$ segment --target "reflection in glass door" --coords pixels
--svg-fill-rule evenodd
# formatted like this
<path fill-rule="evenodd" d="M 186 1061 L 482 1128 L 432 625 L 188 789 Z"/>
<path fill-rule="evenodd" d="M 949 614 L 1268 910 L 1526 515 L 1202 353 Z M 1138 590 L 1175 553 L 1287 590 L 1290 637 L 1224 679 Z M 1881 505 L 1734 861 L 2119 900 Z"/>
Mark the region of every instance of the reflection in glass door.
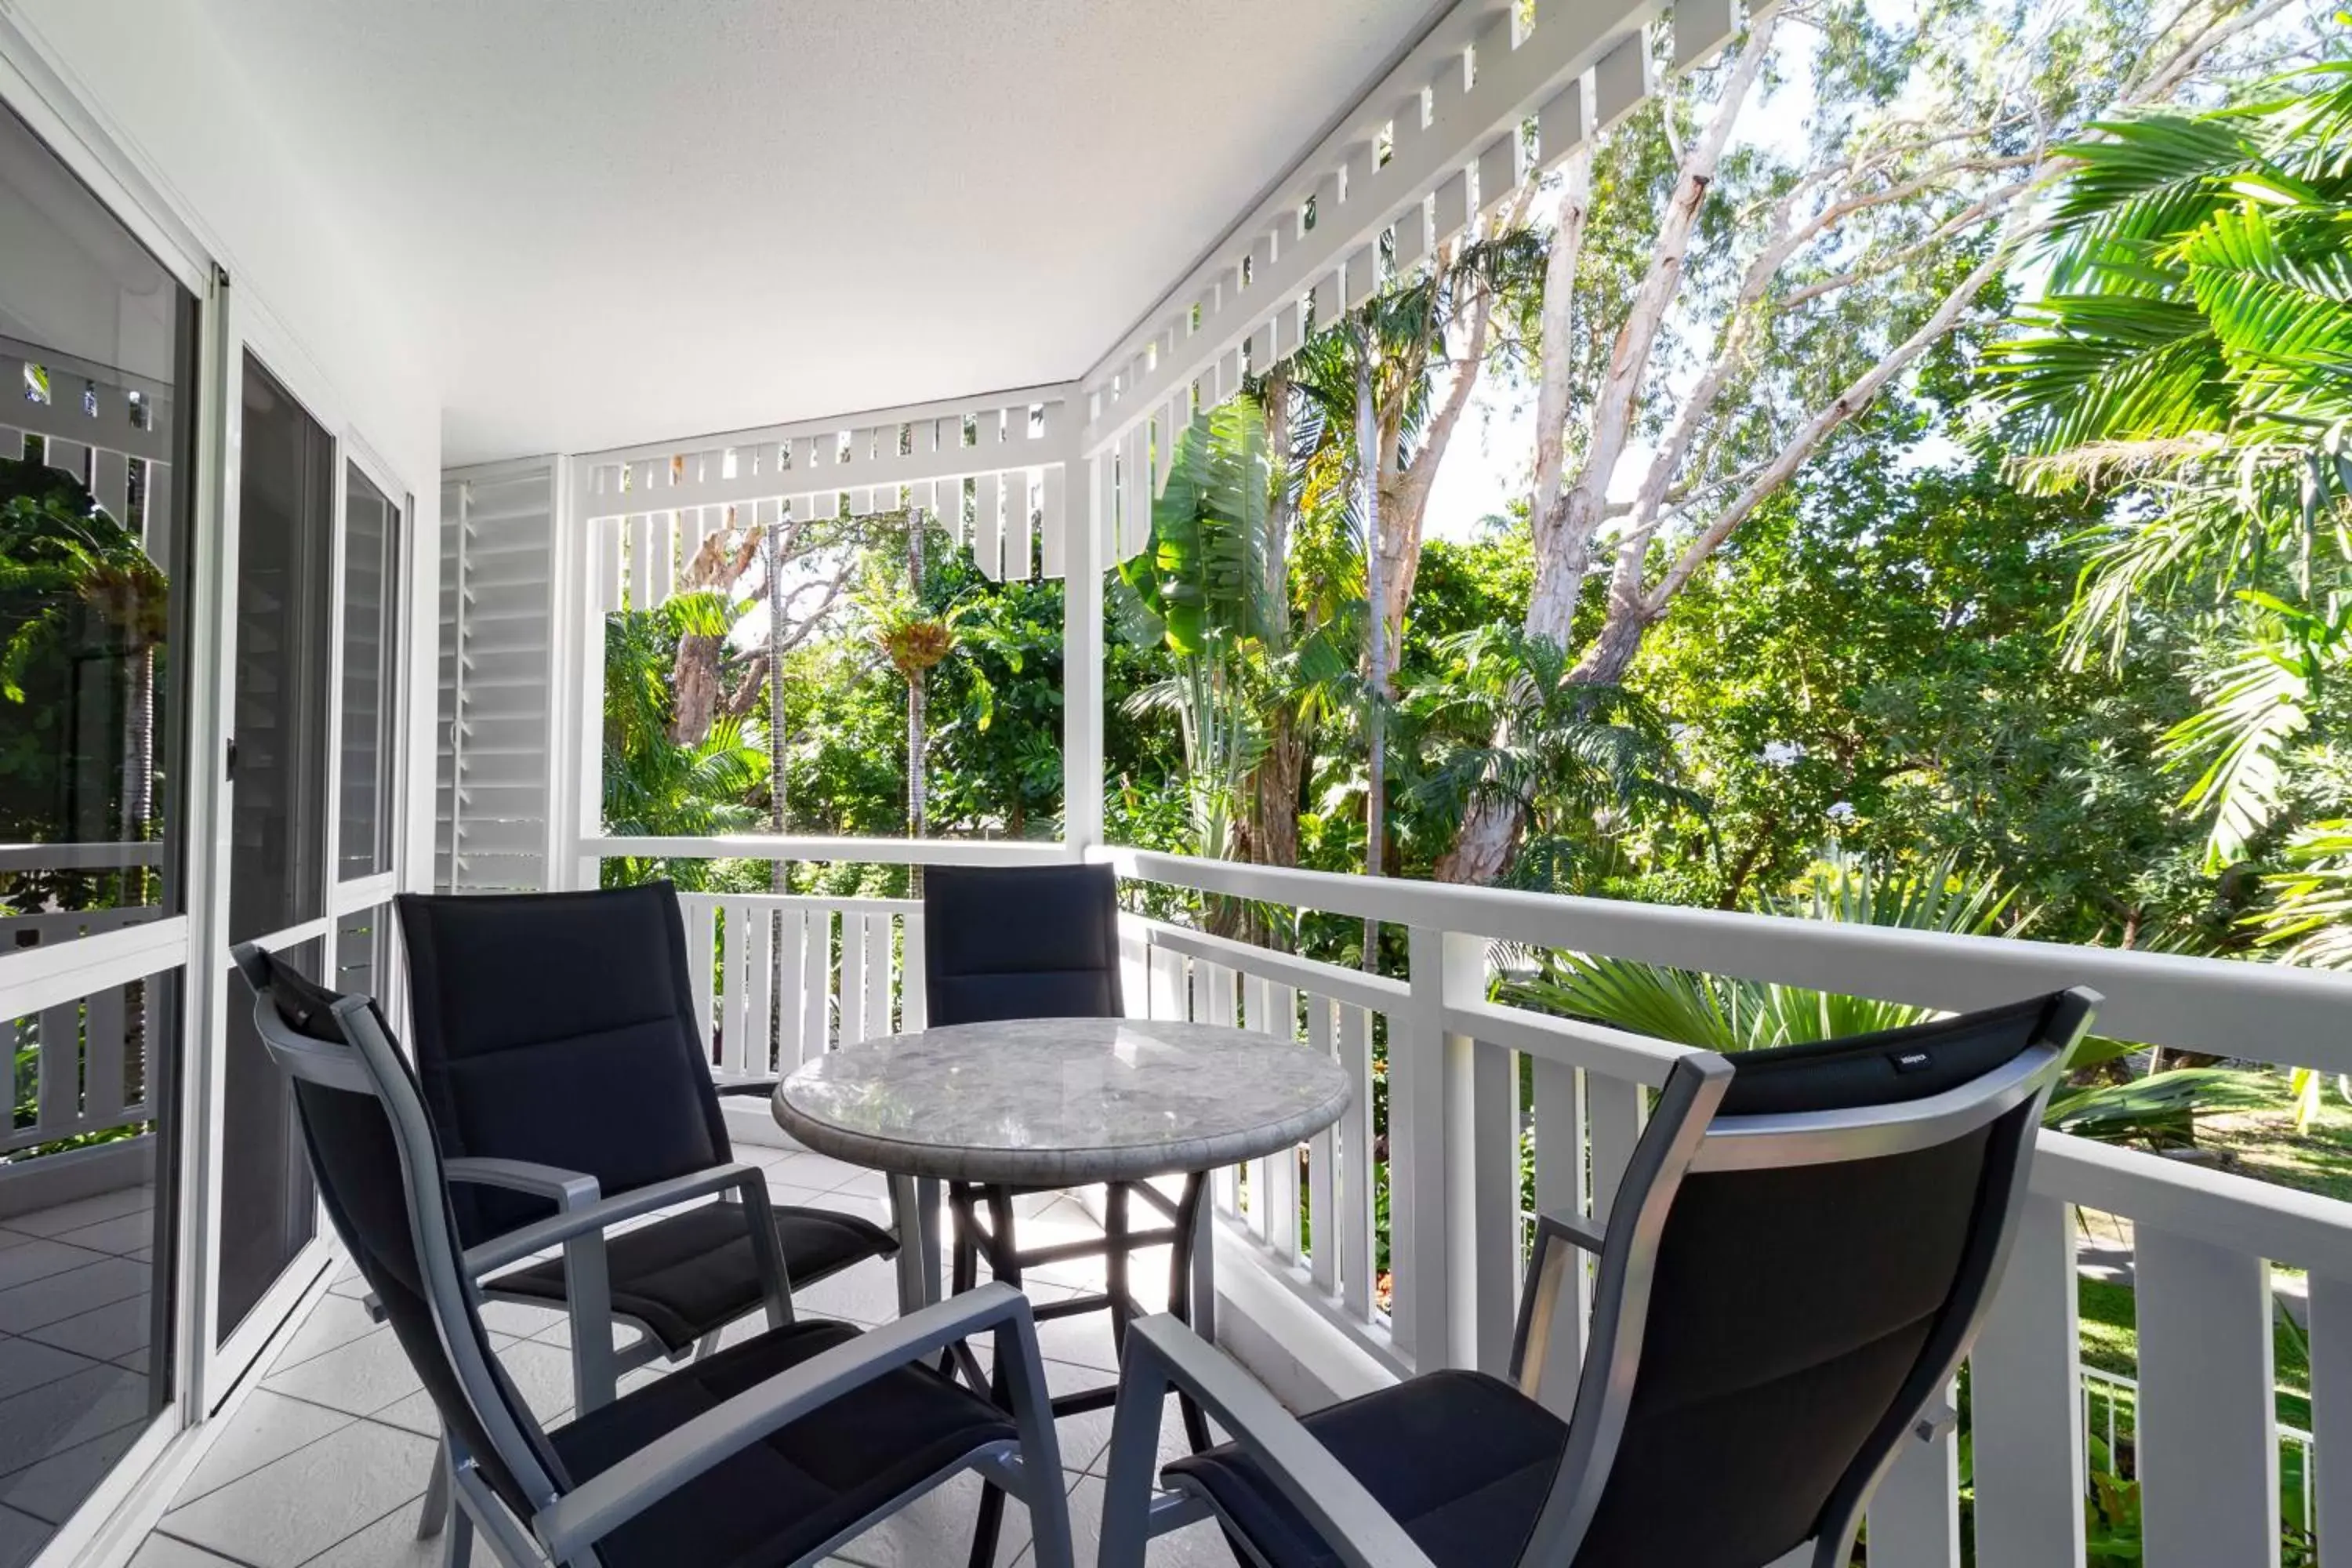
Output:
<path fill-rule="evenodd" d="M 324 914 L 335 458 L 332 437 L 256 359 L 245 362 L 229 776 L 232 789 L 228 927 L 232 942 L 281 937 Z M 253 1034 L 238 986 L 230 982 L 220 1174 L 221 1230 L 215 1321 L 216 1342 L 226 1341 L 315 1234 L 315 1196 L 294 1123 L 290 1092 Z M 314 944 L 292 955 L 305 973 L 318 974 Z"/>
<path fill-rule="evenodd" d="M 0 106 L 0 1053 L 9 1093 L 0 1103 L 0 1562 L 27 1560 L 83 1501 L 171 1399 L 182 952 L 168 946 L 122 955 L 123 928 L 173 921 L 185 910 L 181 840 L 186 795 L 187 496 L 198 303 L 18 118 Z M 60 982 L 47 950 L 76 943 L 111 952 Z"/>

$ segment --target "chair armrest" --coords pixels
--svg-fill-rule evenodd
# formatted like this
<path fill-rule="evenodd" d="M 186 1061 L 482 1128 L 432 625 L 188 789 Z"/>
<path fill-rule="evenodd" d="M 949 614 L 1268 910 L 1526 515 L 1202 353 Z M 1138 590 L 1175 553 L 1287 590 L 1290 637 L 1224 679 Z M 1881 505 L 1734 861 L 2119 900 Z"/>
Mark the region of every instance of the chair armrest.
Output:
<path fill-rule="evenodd" d="M 1582 1301 L 1575 1287 L 1582 1269 L 1571 1255 L 1578 1250 L 1598 1257 L 1605 1246 L 1606 1223 L 1571 1212 L 1540 1213 L 1518 1310 L 1509 1368 L 1511 1377 L 1521 1391 L 1559 1415 L 1570 1408 L 1582 1358 Z"/>
<path fill-rule="evenodd" d="M 716 1092 L 722 1097 L 754 1095 L 772 1095 L 781 1083 L 781 1075 L 731 1076 L 713 1080 Z"/>
<path fill-rule="evenodd" d="M 1538 1214 L 1538 1230 L 1552 1232 L 1580 1249 L 1598 1256 L 1605 1245 L 1606 1223 L 1599 1217 L 1590 1217 L 1571 1212 L 1550 1211 Z"/>
<path fill-rule="evenodd" d="M 947 1346 L 986 1329 L 998 1331 L 998 1355 L 1040 1369 L 1028 1300 L 1007 1284 L 992 1283 L 871 1331 L 766 1380 L 666 1434 L 553 1501 L 531 1521 L 534 1531 L 555 1562 L 568 1560 L 681 1486 L 790 1423 L 898 1368 L 928 1361 Z M 1058 1501 L 1059 1464 L 1040 1370 L 1035 1381 L 1015 1376 L 1012 1392 L 1016 1404 L 1034 1406 L 1024 1422 L 1024 1473 L 1042 1476 Z M 1043 1452 L 1029 1447 L 1032 1425 L 1043 1433 Z"/>
<path fill-rule="evenodd" d="M 613 1357 L 611 1281 L 602 1230 L 598 1227 L 563 1239 L 564 1309 L 570 1322 L 576 1402 L 583 1412 L 602 1408 L 616 1395 L 617 1374 Z M 586 1214 L 596 1208 L 602 1196 L 598 1179 L 591 1174 L 537 1163 L 490 1157 L 466 1157 L 445 1162 L 447 1180 L 494 1186 L 546 1199 L 555 1204 L 558 1217 Z M 513 1259 L 497 1255 L 497 1241 L 468 1253 L 464 1260 L 475 1282 Z M 487 1254 L 477 1265 L 476 1252 Z"/>
<path fill-rule="evenodd" d="M 591 1231 L 600 1232 L 624 1221 L 694 1198 L 732 1188 L 742 1189 L 748 1203 L 755 1198 L 764 1211 L 768 1194 L 759 1167 L 730 1163 L 605 1198 L 519 1227 L 467 1250 L 463 1262 L 475 1279 Z"/>
<path fill-rule="evenodd" d="M 602 1194 L 596 1176 L 541 1163 L 499 1158 L 468 1157 L 445 1161 L 445 1173 L 449 1181 L 490 1185 L 554 1200 L 562 1213 L 576 1210 L 595 1203 Z"/>
<path fill-rule="evenodd" d="M 1129 1325 L 1114 1425 L 1098 1568 L 1143 1568 L 1151 1483 L 1166 1392 L 1171 1385 L 1191 1395 L 1233 1434 L 1349 1568 L 1433 1568 L 1398 1522 L 1346 1468 L 1258 1383 L 1173 1318 L 1163 1313 Z"/>

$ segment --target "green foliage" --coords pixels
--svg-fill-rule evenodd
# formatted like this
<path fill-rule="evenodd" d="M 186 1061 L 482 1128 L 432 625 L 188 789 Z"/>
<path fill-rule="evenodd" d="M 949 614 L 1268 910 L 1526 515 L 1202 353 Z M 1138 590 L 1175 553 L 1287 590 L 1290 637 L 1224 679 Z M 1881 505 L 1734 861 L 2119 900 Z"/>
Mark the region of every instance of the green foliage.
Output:
<path fill-rule="evenodd" d="M 1198 415 L 1176 442 L 1166 487 L 1154 504 L 1150 547 L 1114 574 L 1108 603 L 1118 635 L 1132 647 L 1164 650 L 1175 666 L 1169 679 L 1129 695 L 1125 707 L 1131 717 L 1157 710 L 1174 714 L 1182 736 L 1195 848 L 1202 854 L 1226 858 L 1233 853 L 1244 779 L 1263 751 L 1265 735 L 1250 689 L 1276 635 L 1278 614 L 1267 572 L 1273 476 L 1263 411 L 1245 395 Z"/>
<path fill-rule="evenodd" d="M 1639 814 L 1704 813 L 1701 798 L 1676 782 L 1672 742 L 1662 719 L 1642 698 L 1621 689 L 1572 682 L 1569 655 L 1558 645 L 1508 625 L 1490 624 L 1455 634 L 1433 649 L 1443 661 L 1436 670 L 1413 676 L 1400 705 L 1399 752 L 1412 763 L 1403 772 L 1407 795 L 1441 833 L 1428 851 L 1433 859 L 1451 839 L 1450 828 L 1477 798 L 1498 796 L 1517 801 L 1528 813 L 1532 833 L 1514 871 L 1517 885 L 1548 888 L 1573 879 L 1560 870 L 1611 837 L 1622 818 Z"/>
<path fill-rule="evenodd" d="M 34 842 L 136 837 L 159 832 L 168 783 L 159 746 L 170 584 L 142 550 L 137 532 L 104 512 L 79 481 L 47 463 L 37 451 L 23 459 L 0 458 L 0 841 Z M 82 909 L 144 902 L 146 872 L 43 870 L 0 873 L 0 914 L 11 907 Z M 134 822 L 134 733 L 144 718 L 148 820 Z"/>
<path fill-rule="evenodd" d="M 2076 162 L 2056 202 L 2051 284 L 1988 365 L 2027 480 L 2041 487 L 2102 486 L 2127 500 L 2101 529 L 2074 615 L 2074 649 L 2120 656 L 2152 614 L 2178 605 L 2204 616 L 2215 649 L 2198 673 L 2202 709 L 2168 731 L 2164 746 L 2174 765 L 2194 775 L 2181 804 L 2208 819 L 2210 868 L 2262 859 L 2282 836 L 2324 845 L 2339 836 L 2352 800 L 2305 789 L 2346 729 L 2335 689 L 2352 663 L 2352 62 L 2336 58 L 2258 88 L 2252 100 L 2196 114 L 2163 113 L 2103 122 L 2069 151 Z M 2272 948 L 2288 959 L 2328 958 L 2342 942 L 2324 931 L 2345 912 L 2328 895 L 2335 853 L 2305 848 L 2273 886 L 2283 905 L 2253 917 Z"/>
<path fill-rule="evenodd" d="M 1733 1052 L 1821 1041 L 1915 1025 L 1940 1016 L 1935 1009 L 1786 984 L 1689 972 L 1607 956 L 1544 954 L 1538 975 L 1510 987 L 1511 997 L 1531 1006 L 1694 1047 Z M 2092 1076 L 2092 1069 L 2122 1060 L 2129 1047 L 2093 1037 L 2083 1042 L 2071 1064 L 2075 1078 L 2053 1095 L 2044 1124 L 2085 1138 L 2169 1148 L 2195 1143 L 2195 1117 L 2265 1104 L 2265 1096 L 2239 1073 L 2185 1068 L 2113 1083 Z M 1800 898 L 1765 900 L 1759 912 L 1837 923 L 1966 935 L 1993 935 L 2026 923 L 2011 920 L 2012 898 L 1990 882 L 1970 883 L 1949 859 L 1921 872 L 1889 872 L 1852 858 L 1835 854 L 1818 868 Z"/>
<path fill-rule="evenodd" d="M 2188 681 L 2162 661 L 2074 668 L 2055 653 L 2083 548 L 2073 542 L 2098 512 L 2077 499 L 2020 495 L 1993 461 L 1955 458 L 1937 466 L 1905 466 L 1895 454 L 1938 427 L 1933 405 L 1884 406 L 1846 447 L 1826 456 L 1749 524 L 1653 632 L 1628 683 L 1671 720 L 1686 784 L 1708 799 L 1716 845 L 1672 823 L 1638 829 L 1635 853 L 1655 868 L 1620 888 L 1672 901 L 1737 907 L 1801 875 L 1819 844 L 1832 838 L 1886 865 L 1954 863 L 2017 891 L 2040 912 L 2038 933 L 2051 940 L 2207 947 L 2229 938 L 2228 921 L 2158 756 L 2160 735 L 2196 707 Z M 2168 647 L 2175 634 L 2152 626 L 2150 647 Z"/>
<path fill-rule="evenodd" d="M 614 612 L 606 619 L 604 659 L 605 701 L 603 790 L 605 832 L 615 836 L 697 837 L 752 831 L 761 825 L 748 800 L 767 773 L 764 744 L 747 735 L 741 721 L 721 716 L 700 742 L 684 746 L 671 740 L 672 698 L 667 679 L 682 636 L 723 634 L 737 613 L 720 595 L 700 593 L 680 595 L 656 609 Z M 604 867 L 605 885 L 621 886 L 666 876 L 688 889 L 759 885 L 756 872 L 725 860 L 654 857 L 616 858 Z"/>
<path fill-rule="evenodd" d="M 1932 1009 L 1789 985 L 1706 974 L 1606 956 L 1561 953 L 1544 955 L 1540 975 L 1510 987 L 1511 998 L 1541 1010 L 1595 1021 L 1685 1045 L 1734 1052 L 1810 1042 L 1912 1025 L 1936 1016 Z M 1834 855 L 1818 868 L 1810 889 L 1798 898 L 1765 900 L 1761 912 L 1804 919 L 1948 933 L 1989 934 L 1998 931 L 2012 900 L 1990 883 L 1969 884 L 1949 860 L 1918 873 L 1889 872 L 1855 858 Z"/>

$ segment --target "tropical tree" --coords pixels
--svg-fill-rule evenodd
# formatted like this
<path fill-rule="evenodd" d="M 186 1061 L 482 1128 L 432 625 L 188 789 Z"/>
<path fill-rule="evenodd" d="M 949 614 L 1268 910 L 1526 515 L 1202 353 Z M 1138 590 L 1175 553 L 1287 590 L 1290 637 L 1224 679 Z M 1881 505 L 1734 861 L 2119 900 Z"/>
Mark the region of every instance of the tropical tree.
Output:
<path fill-rule="evenodd" d="M 1362 661 L 1370 697 L 1362 714 L 1367 755 L 1365 870 L 1382 874 L 1387 805 L 1386 704 L 1391 700 L 1407 612 L 1418 577 L 1427 510 L 1437 474 L 1489 358 L 1515 356 L 1516 345 L 1504 341 L 1502 300 L 1531 286 L 1541 271 L 1542 243 L 1524 224 L 1535 186 L 1531 181 L 1486 233 L 1447 243 L 1426 267 L 1402 279 L 1317 332 L 1268 376 L 1265 404 L 1278 431 L 1297 431 L 1296 469 L 1303 478 L 1322 459 L 1338 458 L 1345 486 L 1325 483 L 1326 493 L 1339 499 L 1360 546 L 1364 595 L 1379 613 L 1365 619 Z M 1291 756 L 1277 725 L 1271 753 L 1277 768 Z M 1288 394 L 1296 389 L 1301 416 L 1294 426 Z"/>
<path fill-rule="evenodd" d="M 1703 813 L 1704 802 L 1678 782 L 1667 725 L 1647 703 L 1629 690 L 1570 682 L 1567 654 L 1558 645 L 1500 623 L 1461 632 L 1440 645 L 1441 667 L 1417 678 L 1401 703 L 1404 755 L 1411 758 L 1411 794 L 1426 822 L 1452 825 L 1475 801 L 1505 796 L 1530 823 L 1531 836 L 1513 868 L 1515 885 L 1550 889 L 1580 881 L 1580 869 L 1634 813 L 1646 810 Z"/>
<path fill-rule="evenodd" d="M 1119 635 L 1138 646 L 1163 647 L 1175 660 L 1173 676 L 1129 698 L 1130 712 L 1158 707 L 1176 713 L 1183 741 L 1188 790 L 1197 852 L 1215 858 L 1234 858 L 1245 781 L 1265 742 L 1249 688 L 1276 622 L 1265 567 L 1272 481 L 1264 417 L 1255 399 L 1244 395 L 1198 415 L 1177 440 L 1165 488 L 1154 505 L 1150 548 L 1118 569 L 1108 599 Z"/>
<path fill-rule="evenodd" d="M 767 758 L 762 742 L 749 735 L 742 719 L 728 714 L 713 719 L 691 744 L 674 740 L 676 694 L 669 679 L 682 641 L 705 637 L 721 647 L 737 613 L 722 595 L 706 590 L 677 595 L 657 607 L 617 611 L 606 619 L 604 659 L 605 693 L 603 791 L 605 831 L 614 836 L 694 837 L 745 832 L 760 823 L 751 797 L 766 778 Z M 614 858 L 604 861 L 604 885 L 620 887 L 666 876 L 688 889 L 759 884 L 760 871 L 735 862 L 655 856 Z"/>
<path fill-rule="evenodd" d="M 2352 62 L 2338 58 L 2261 84 L 2245 101 L 2196 114 L 2153 113 L 2102 121 L 2064 150 L 2074 163 L 2055 201 L 2050 283 L 1990 364 L 2026 482 L 2045 489 L 2084 488 L 2120 499 L 2080 583 L 2070 646 L 2075 658 L 2122 657 L 2158 611 L 2188 611 L 2210 631 L 2210 650 L 2196 666 L 2204 707 L 2168 732 L 2166 750 L 2190 783 L 2182 804 L 2207 820 L 2210 867 L 2273 859 L 2276 905 L 2254 917 L 2283 957 L 2328 966 L 2352 965 L 2352 794 L 2341 749 L 2351 731 L 2341 688 L 2352 660 Z"/>
<path fill-rule="evenodd" d="M 1575 650 L 1574 679 L 1596 685 L 1622 684 L 1646 637 L 1738 530 L 1969 313 L 2021 253 L 2030 197 L 2063 169 L 2070 130 L 2118 109 L 2168 102 L 2198 87 L 2202 70 L 2301 0 L 2189 0 L 2189 4 L 2033 5 L 2016 16 L 1963 4 L 1895 14 L 1843 0 L 1764 10 L 1728 58 L 1654 100 L 1610 136 L 1585 142 L 1566 158 L 1537 331 L 1542 350 L 1530 516 L 1538 568 L 1524 628 Z M 1492 881 L 1510 861 L 1526 817 L 1507 798 L 1475 803 L 1437 874 L 1449 880 Z M 1809 79 L 1814 100 L 1800 148 L 1759 132 L 1783 83 Z M 1601 602 L 1581 621 L 1590 583 Z"/>
<path fill-rule="evenodd" d="M 154 836 L 156 674 L 169 624 L 169 585 L 134 531 L 94 504 L 80 486 L 33 462 L 12 462 L 0 509 L 0 597 L 25 606 L 0 641 L 0 697 L 21 707 L 35 664 L 83 625 L 97 628 L 127 674 L 120 832 L 128 840 Z M 131 871 L 130 901 L 144 901 L 144 868 Z"/>

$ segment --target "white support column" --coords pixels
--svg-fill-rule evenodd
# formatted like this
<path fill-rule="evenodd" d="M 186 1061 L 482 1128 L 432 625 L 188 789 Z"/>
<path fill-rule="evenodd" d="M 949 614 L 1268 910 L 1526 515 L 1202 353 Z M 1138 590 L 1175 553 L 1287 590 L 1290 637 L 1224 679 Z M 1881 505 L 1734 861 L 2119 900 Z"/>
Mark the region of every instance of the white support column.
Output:
<path fill-rule="evenodd" d="M 1074 856 L 1104 842 L 1104 648 L 1102 521 L 1093 510 L 1101 489 L 1093 473 L 1107 458 L 1077 458 L 1063 496 L 1069 511 L 1065 530 L 1064 731 L 1064 838 Z"/>
<path fill-rule="evenodd" d="M 2278 1449 L 2273 1391 L 2273 1310 L 2268 1265 L 2260 1258 L 2141 1224 L 2134 1230 L 2139 1360 L 2137 1476 L 2141 1487 L 2145 1561 L 2150 1568 L 2274 1568 L 2280 1560 Z"/>
<path fill-rule="evenodd" d="M 2007 1271 L 1970 1358 L 1975 1549 L 1978 1562 L 2010 1568 L 2081 1568 L 2084 1561 L 2083 1417 L 2078 1376 L 2079 1336 L 2074 1237 L 2069 1205 L 2054 1198 L 2031 1194 L 2025 1200 Z"/>

